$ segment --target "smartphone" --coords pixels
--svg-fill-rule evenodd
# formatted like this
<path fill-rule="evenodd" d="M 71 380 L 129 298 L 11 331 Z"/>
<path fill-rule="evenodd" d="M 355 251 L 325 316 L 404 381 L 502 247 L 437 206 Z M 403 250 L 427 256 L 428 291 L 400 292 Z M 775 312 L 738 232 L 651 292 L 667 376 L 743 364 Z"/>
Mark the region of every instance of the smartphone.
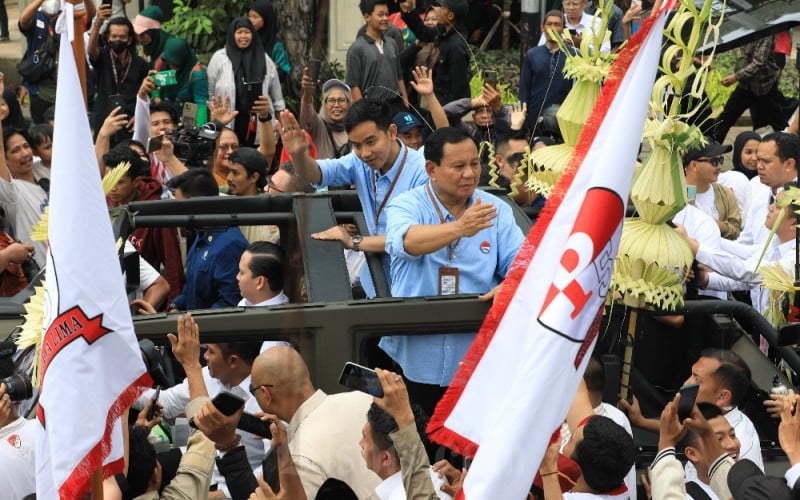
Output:
<path fill-rule="evenodd" d="M 681 422 L 690 416 L 693 408 L 695 404 L 699 388 L 699 384 L 691 384 L 682 387 L 678 390 L 681 395 L 677 411 L 678 418 Z"/>
<path fill-rule="evenodd" d="M 308 66 L 309 70 L 308 73 L 310 77 L 315 84 L 319 79 L 321 67 L 321 60 L 311 58 Z"/>
<path fill-rule="evenodd" d="M 147 420 L 150 421 L 154 419 L 156 414 L 157 406 L 161 390 L 160 384 L 156 389 L 152 404 L 146 416 Z"/>
<path fill-rule="evenodd" d="M 165 134 L 162 134 L 148 138 L 147 142 L 146 153 L 150 154 L 160 150 L 162 146 Z"/>
<path fill-rule="evenodd" d="M 498 75 L 497 71 L 487 70 L 483 70 L 483 80 L 485 84 L 488 84 L 494 87 L 498 84 Z"/>
<path fill-rule="evenodd" d="M 277 450 L 272 449 L 264 458 L 262 462 L 262 475 L 264 480 L 270 487 L 274 493 L 278 493 L 280 490 L 279 469 L 278 464 Z"/>
<path fill-rule="evenodd" d="M 102 0 L 101 6 L 102 5 L 112 5 L 112 0 Z"/>
<path fill-rule="evenodd" d="M 229 392 L 223 391 L 218 394 L 217 396 L 212 399 L 212 403 L 223 415 L 228 416 L 232 415 L 245 405 L 245 400 Z"/>
<path fill-rule="evenodd" d="M 174 85 L 178 84 L 176 77 L 176 70 L 172 69 L 154 73 L 152 77 L 157 87 L 162 87 Z"/>
<path fill-rule="evenodd" d="M 272 437 L 270 429 L 271 420 L 263 421 L 254 415 L 246 412 L 243 412 L 237 425 L 237 428 L 254 435 L 267 439 L 271 439 Z"/>
<path fill-rule="evenodd" d="M 185 129 L 193 129 L 197 127 L 197 115 L 199 106 L 195 103 L 187 102 L 183 104 L 182 119 L 182 124 Z"/>
<path fill-rule="evenodd" d="M 580 35 L 576 29 L 570 29 L 568 30 L 569 32 L 571 37 L 574 38 Z"/>
<path fill-rule="evenodd" d="M 258 81 L 256 82 L 245 82 L 246 96 L 248 107 L 252 107 L 256 100 L 258 100 L 260 96 L 263 82 Z"/>
<path fill-rule="evenodd" d="M 339 379 L 339 383 L 349 388 L 361 391 L 376 397 L 384 397 L 381 383 L 376 372 L 373 370 L 351 362 L 346 362 Z"/>

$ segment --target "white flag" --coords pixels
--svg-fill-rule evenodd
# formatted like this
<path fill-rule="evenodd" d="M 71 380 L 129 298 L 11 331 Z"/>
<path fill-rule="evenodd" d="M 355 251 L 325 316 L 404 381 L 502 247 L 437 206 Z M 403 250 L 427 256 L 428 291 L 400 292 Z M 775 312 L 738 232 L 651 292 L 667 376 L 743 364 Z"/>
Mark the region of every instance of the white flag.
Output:
<path fill-rule="evenodd" d="M 39 428 L 36 451 L 37 499 L 76 499 L 90 490 L 91 474 L 102 465 L 106 477 L 122 471 L 123 446 L 119 417 L 149 381 L 137 344 L 107 208 L 101 185 L 89 126 L 70 40 L 65 29 L 61 36 L 53 145 L 53 162 L 51 180 L 44 331 L 41 353 L 41 382 L 38 414 Z M 72 25 L 71 4 L 60 15 Z"/>
<path fill-rule="evenodd" d="M 619 55 L 603 85 L 602 93 L 583 131 L 569 165 L 523 245 L 469 352 L 427 427 L 432 439 L 474 459 L 460 495 L 466 498 L 525 498 L 552 434 L 564 420 L 596 338 L 601 310 L 607 293 L 619 241 L 629 188 L 658 63 L 668 5 L 655 17 L 645 20 L 637 33 Z"/>

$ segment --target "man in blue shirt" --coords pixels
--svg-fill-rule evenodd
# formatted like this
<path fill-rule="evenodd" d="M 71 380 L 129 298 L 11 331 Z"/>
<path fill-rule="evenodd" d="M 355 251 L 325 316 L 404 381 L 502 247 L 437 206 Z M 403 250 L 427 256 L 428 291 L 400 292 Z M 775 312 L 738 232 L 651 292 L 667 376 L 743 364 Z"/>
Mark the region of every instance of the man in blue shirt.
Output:
<path fill-rule="evenodd" d="M 355 185 L 369 231 L 369 235 L 352 235 L 344 228 L 338 225 L 320 233 L 311 234 L 312 238 L 341 241 L 346 249 L 368 252 L 384 252 L 386 227 L 386 216 L 385 209 L 393 197 L 427 182 L 428 178 L 425 169 L 425 160 L 421 153 L 405 146 L 397 137 L 397 129 L 387 103 L 363 99 L 351 105 L 347 112 L 344 123 L 352 148 L 350 153 L 337 159 L 315 160 L 310 156 L 308 138 L 291 112 L 281 111 L 278 130 L 283 140 L 284 149 L 290 154 L 293 166 L 299 175 L 318 187 L 331 186 Z M 363 280 L 370 274 L 362 271 L 362 284 L 370 297 L 369 284 Z M 388 272 L 388 258 L 384 258 L 384 267 Z"/>
<path fill-rule="evenodd" d="M 229 307 L 236 306 L 241 299 L 237 278 L 240 258 L 248 244 L 238 227 L 230 227 L 223 231 L 199 231 L 187 254 L 184 286 L 181 292 L 169 307 L 169 311 Z M 199 196 L 215 196 L 219 194 L 218 187 L 212 173 L 206 169 L 191 169 L 170 180 L 169 187 L 174 191 L 176 199 L 183 200 Z"/>
<path fill-rule="evenodd" d="M 527 104 L 528 116 L 526 124 L 532 131 L 537 126 L 537 122 L 546 108 L 553 104 L 561 104 L 571 89 L 572 81 L 565 78 L 563 72 L 566 56 L 559 48 L 556 39 L 551 36 L 550 30 L 555 30 L 555 36 L 560 36 L 564 28 L 563 14 L 559 11 L 555 10 L 547 12 L 541 28 L 546 40 L 544 44 L 529 49 L 524 58 L 520 75 L 519 100 Z"/>
<path fill-rule="evenodd" d="M 430 181 L 395 198 L 387 209 L 386 251 L 391 257 L 392 296 L 403 297 L 481 293 L 481 300 L 491 300 L 510 267 L 524 239 L 524 235 L 515 222 L 511 206 L 487 192 L 475 193 L 480 173 L 480 163 L 476 145 L 466 133 L 456 128 L 446 127 L 435 131 L 429 138 L 425 147 L 426 168 Z M 474 333 L 416 336 L 395 336 L 382 338 L 379 346 L 402 367 L 413 400 L 430 412 L 450 381 L 474 337 Z"/>

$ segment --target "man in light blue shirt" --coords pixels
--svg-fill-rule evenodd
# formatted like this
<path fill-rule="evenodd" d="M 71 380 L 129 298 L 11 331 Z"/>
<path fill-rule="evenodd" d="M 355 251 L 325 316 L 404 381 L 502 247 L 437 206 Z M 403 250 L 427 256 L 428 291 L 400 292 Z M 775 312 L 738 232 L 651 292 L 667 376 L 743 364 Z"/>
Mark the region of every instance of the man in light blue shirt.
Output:
<path fill-rule="evenodd" d="M 421 153 L 406 147 L 397 137 L 397 126 L 391 122 L 392 115 L 386 103 L 363 99 L 351 105 L 343 122 L 353 149 L 350 153 L 340 158 L 315 161 L 310 155 L 308 139 L 294 116 L 288 111 L 281 112 L 278 129 L 284 145 L 298 174 L 318 187 L 330 186 L 355 185 L 369 231 L 369 235 L 352 235 L 343 227 L 338 225 L 320 233 L 311 234 L 312 238 L 341 241 L 346 249 L 369 252 L 384 252 L 387 223 L 385 209 L 391 199 L 399 194 L 426 183 L 428 179 L 425 169 L 425 160 Z M 369 294 L 364 278 L 369 272 L 362 272 L 362 283 Z M 384 258 L 384 267 L 388 272 L 388 258 Z"/>
<path fill-rule="evenodd" d="M 436 130 L 426 142 L 425 155 L 429 182 L 392 199 L 387 210 L 386 252 L 391 256 L 391 296 L 402 297 L 481 293 L 481 300 L 491 300 L 510 267 L 524 239 L 524 235 L 516 224 L 510 205 L 487 192 L 475 193 L 480 174 L 480 162 L 476 145 L 466 133 L 458 129 L 449 127 Z M 403 369 L 412 398 L 429 412 L 436 401 L 424 401 L 414 397 L 418 389 L 427 394 L 441 394 L 450 381 L 474 337 L 473 333 L 415 336 L 400 336 L 384 337 L 379 344 Z"/>

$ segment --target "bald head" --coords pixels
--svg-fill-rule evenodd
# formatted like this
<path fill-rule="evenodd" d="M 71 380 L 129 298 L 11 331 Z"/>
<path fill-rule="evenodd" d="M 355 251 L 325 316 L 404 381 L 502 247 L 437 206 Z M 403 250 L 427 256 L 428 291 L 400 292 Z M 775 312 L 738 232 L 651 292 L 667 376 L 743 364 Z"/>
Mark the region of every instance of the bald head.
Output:
<path fill-rule="evenodd" d="M 273 385 L 275 392 L 286 395 L 304 391 L 311 386 L 310 374 L 307 366 L 300 354 L 292 346 L 275 346 L 260 354 L 255 360 L 252 366 L 252 379 Z"/>

